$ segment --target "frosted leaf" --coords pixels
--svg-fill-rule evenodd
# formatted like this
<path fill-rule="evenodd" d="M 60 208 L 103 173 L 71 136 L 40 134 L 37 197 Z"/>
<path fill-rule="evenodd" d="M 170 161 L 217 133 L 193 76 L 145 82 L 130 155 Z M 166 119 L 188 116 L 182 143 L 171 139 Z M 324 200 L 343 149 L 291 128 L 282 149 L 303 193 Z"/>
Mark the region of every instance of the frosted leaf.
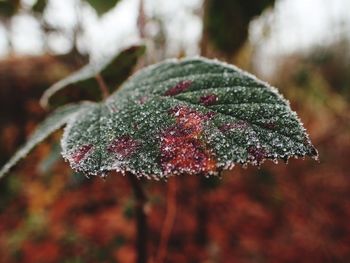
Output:
<path fill-rule="evenodd" d="M 73 120 L 75 115 L 81 110 L 89 107 L 90 103 L 81 103 L 79 104 L 72 104 L 64 106 L 58 109 L 51 114 L 36 130 L 30 137 L 25 145 L 17 151 L 15 155 L 8 161 L 0 171 L 0 178 L 2 178 L 19 160 L 23 158 L 38 144 L 55 131 L 65 124 L 70 120 Z"/>
<path fill-rule="evenodd" d="M 267 158 L 275 162 L 279 159 L 287 160 L 291 157 L 317 156 L 317 152 L 297 116 L 290 108 L 289 104 L 274 88 L 251 75 L 233 66 L 216 61 L 202 58 L 171 60 L 145 68 L 130 78 L 122 87 L 103 102 L 69 106 L 58 111 L 39 127 L 26 146 L 15 155 L 1 172 L 3 174 L 38 143 L 57 128 L 67 123 L 61 142 L 63 157 L 68 160 L 72 168 L 87 175 L 104 175 L 113 170 L 124 172 L 128 171 L 138 176 L 157 179 L 176 174 L 215 174 L 224 169 L 229 169 L 238 163 L 244 165 L 250 164 L 259 165 Z"/>
<path fill-rule="evenodd" d="M 103 102 L 93 104 L 68 121 L 62 140 L 62 154 L 74 169 L 89 175 L 105 175 L 108 171 L 115 170 L 124 172 L 129 171 L 138 176 L 144 176 L 157 179 L 175 174 L 215 174 L 220 170 L 232 168 L 236 163 L 258 165 L 267 159 L 273 160 L 282 159 L 286 160 L 290 157 L 317 156 L 317 152 L 311 143 L 295 112 L 291 110 L 289 104 L 274 88 L 233 66 L 216 61 L 200 58 L 180 60 L 171 60 L 145 68 L 132 77 L 116 92 Z"/>
<path fill-rule="evenodd" d="M 139 57 L 142 56 L 145 50 L 145 46 L 133 46 L 129 48 L 124 50 L 115 56 L 109 57 L 104 57 L 96 61 L 91 62 L 87 65 L 54 84 L 45 91 L 40 101 L 40 103 L 43 107 L 47 107 L 49 103 L 49 99 L 57 92 L 62 89 L 72 84 L 80 82 L 79 84 L 84 86 L 82 82 L 93 80 L 98 74 L 102 74 L 101 75 L 108 85 L 108 86 L 113 87 L 125 80 L 125 78 L 132 69 L 136 63 Z M 88 87 L 90 85 L 84 85 Z"/>

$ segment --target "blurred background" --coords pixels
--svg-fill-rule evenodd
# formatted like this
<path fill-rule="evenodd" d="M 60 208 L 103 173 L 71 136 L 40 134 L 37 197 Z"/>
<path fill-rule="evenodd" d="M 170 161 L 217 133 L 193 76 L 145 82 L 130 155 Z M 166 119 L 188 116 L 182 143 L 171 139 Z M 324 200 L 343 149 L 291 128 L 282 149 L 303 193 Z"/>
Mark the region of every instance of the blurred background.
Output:
<path fill-rule="evenodd" d="M 94 61 L 120 53 L 117 66 L 120 83 L 133 71 L 166 58 L 199 55 L 225 60 L 253 73 L 277 87 L 291 103 L 292 109 L 297 111 L 320 155 L 320 163 L 310 160 L 290 160 L 288 166 L 282 162 L 277 165 L 267 162 L 258 169 L 237 167 L 218 178 L 202 178 L 191 176 L 171 178 L 168 183 L 144 181 L 150 200 L 147 209 L 150 227 L 150 241 L 148 246 L 151 263 L 159 252 L 159 242 L 166 214 L 172 213 L 171 234 L 165 262 L 350 262 L 350 174 L 348 165 L 350 156 L 349 108 L 350 102 L 350 0 L 172 0 L 0 0 L 0 165 L 5 163 L 47 113 L 39 105 L 38 101 L 43 91 L 52 84 L 90 61 Z M 74 173 L 60 157 L 59 139 L 62 132 L 57 132 L 37 148 L 0 183 L 0 262 L 44 263 L 57 262 L 135 262 L 134 200 L 126 178 L 114 174 L 104 180 L 97 178 L 88 179 L 82 175 Z M 58 93 L 53 100 L 55 105 L 82 99 L 99 99 L 95 84 L 89 90 L 75 86 Z M 176 187 L 176 199 L 167 194 L 168 186 Z M 136 47 L 141 44 L 147 46 L 144 54 Z"/>

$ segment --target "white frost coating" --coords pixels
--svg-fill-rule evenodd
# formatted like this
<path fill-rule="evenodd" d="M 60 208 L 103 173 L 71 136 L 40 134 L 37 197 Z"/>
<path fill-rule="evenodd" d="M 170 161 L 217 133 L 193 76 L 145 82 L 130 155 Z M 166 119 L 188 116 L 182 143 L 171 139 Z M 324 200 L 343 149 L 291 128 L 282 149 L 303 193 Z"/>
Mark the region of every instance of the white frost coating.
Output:
<path fill-rule="evenodd" d="M 68 150 L 72 150 L 74 149 L 69 149 L 68 144 L 68 137 L 72 128 L 75 124 L 81 117 L 83 115 L 85 115 L 87 110 L 92 109 L 99 104 L 93 103 L 91 103 L 91 107 L 87 108 L 86 107 L 84 111 L 79 112 L 67 121 L 67 125 L 65 126 L 63 135 L 61 139 L 61 147 L 62 149 L 61 154 L 64 159 L 70 163 L 71 168 L 77 171 L 79 171 L 79 165 L 75 164 L 71 155 L 71 152 Z M 88 130 L 84 130 L 86 131 L 81 131 L 82 133 L 84 132 L 88 132 Z"/>
<path fill-rule="evenodd" d="M 303 123 L 295 111 L 291 109 L 289 101 L 280 93 L 279 93 L 278 89 L 272 86 L 267 82 L 257 78 L 256 76 L 234 65 L 221 61 L 217 59 L 210 59 L 200 56 L 195 56 L 191 57 L 178 59 L 179 58 L 173 58 L 167 59 L 161 62 L 151 65 L 140 70 L 132 76 L 130 77 L 128 81 L 131 82 L 137 77 L 143 73 L 158 67 L 163 64 L 171 63 L 176 64 L 182 63 L 184 62 L 197 60 L 202 61 L 209 64 L 220 65 L 225 67 L 230 68 L 239 73 L 252 79 L 258 83 L 262 84 L 267 89 L 277 96 L 278 98 L 286 104 L 294 118 L 298 121 L 298 123 L 305 134 L 307 141 L 311 142 L 310 138 L 305 129 Z M 316 149 L 316 156 L 312 157 L 316 160 L 318 160 L 318 153 Z M 297 156 L 292 156 L 295 158 Z M 207 73 L 210 74 L 210 72 Z M 226 74 L 226 72 L 223 73 Z"/>
<path fill-rule="evenodd" d="M 277 88 L 276 88 L 272 86 L 267 82 L 259 79 L 254 75 L 237 67 L 234 65 L 223 62 L 216 59 L 212 60 L 202 57 L 199 56 L 198 59 L 206 62 L 225 66 L 233 69 L 255 80 L 255 81 L 264 85 L 272 92 L 276 95 L 284 102 L 287 104 L 292 114 L 298 122 L 299 124 L 302 128 L 308 141 L 310 141 L 309 135 L 307 134 L 303 124 L 301 120 L 295 111 L 292 110 L 290 106 L 290 102 L 286 99 L 285 99 L 283 95 L 278 92 Z M 314 158 L 318 161 L 318 152 L 317 154 Z"/>
<path fill-rule="evenodd" d="M 16 152 L 14 156 L 4 165 L 0 171 L 0 179 L 21 159 L 25 157 L 34 147 L 46 138 L 55 131 L 65 124 L 76 115 L 76 113 L 87 105 L 85 102 L 81 104 L 77 104 L 67 105 L 58 109 L 49 116 L 36 130 L 28 140 L 26 144 Z"/>
<path fill-rule="evenodd" d="M 172 59 L 143 69 L 127 80 L 120 90 L 103 102 L 93 104 L 69 118 L 61 141 L 63 157 L 68 161 L 74 170 L 90 175 L 106 175 L 107 171 L 116 170 L 124 173 L 130 172 L 139 177 L 143 176 L 157 180 L 179 174 L 210 174 L 217 175 L 221 170 L 232 169 L 235 164 L 246 164 L 259 165 L 267 159 L 275 161 L 279 158 L 286 159 L 293 156 L 315 155 L 311 151 L 312 146 L 296 113 L 291 111 L 289 104 L 277 90 L 254 76 L 232 65 L 203 58 L 195 59 Z M 200 101 L 207 96 L 215 96 L 215 103 L 204 104 Z M 180 91 L 174 95 L 167 94 L 168 91 L 180 85 Z M 192 88 L 181 90 L 181 85 L 186 85 L 186 81 L 191 82 Z M 278 127 L 268 127 L 277 123 Z"/>
<path fill-rule="evenodd" d="M 239 73 L 252 79 L 258 83 L 265 85 L 265 86 L 282 100 L 288 105 L 290 105 L 289 101 L 284 98 L 278 91 L 275 87 L 271 86 L 268 82 L 260 80 L 254 75 L 237 67 L 237 66 L 221 61 L 217 59 L 210 59 L 200 56 L 192 56 L 194 57 L 190 57 L 181 59 L 173 58 L 167 59 L 159 63 L 154 64 L 144 68 L 140 70 L 132 76 L 131 75 L 130 80 L 140 75 L 146 71 L 146 72 L 155 68 L 163 64 L 171 63 L 178 64 L 184 62 L 191 61 L 195 60 L 202 61 L 209 64 L 220 65 L 234 70 Z M 210 72 L 206 73 L 210 75 Z"/>

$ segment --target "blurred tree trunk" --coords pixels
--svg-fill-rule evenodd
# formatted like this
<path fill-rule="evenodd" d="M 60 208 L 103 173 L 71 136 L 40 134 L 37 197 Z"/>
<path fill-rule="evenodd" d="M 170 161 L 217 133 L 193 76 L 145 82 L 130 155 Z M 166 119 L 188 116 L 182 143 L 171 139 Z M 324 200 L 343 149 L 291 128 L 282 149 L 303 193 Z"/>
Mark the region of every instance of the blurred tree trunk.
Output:
<path fill-rule="evenodd" d="M 275 0 L 205 0 L 203 8 L 204 8 L 203 21 L 203 31 L 201 45 L 201 55 L 208 57 L 215 57 L 226 60 L 231 60 L 231 58 L 237 54 L 246 41 L 248 37 L 249 24 L 255 17 L 259 15 L 268 7 L 274 4 Z"/>

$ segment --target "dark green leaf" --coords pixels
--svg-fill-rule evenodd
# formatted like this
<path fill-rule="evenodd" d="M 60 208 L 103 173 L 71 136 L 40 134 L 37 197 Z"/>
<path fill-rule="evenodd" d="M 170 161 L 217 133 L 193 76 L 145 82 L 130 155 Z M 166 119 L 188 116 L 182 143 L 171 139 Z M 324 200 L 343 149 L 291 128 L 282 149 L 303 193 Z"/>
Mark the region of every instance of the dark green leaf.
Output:
<path fill-rule="evenodd" d="M 74 120 L 69 122 L 62 141 L 63 155 L 75 170 L 91 175 L 103 175 L 110 170 L 129 171 L 139 176 L 159 178 L 175 174 L 214 174 L 223 169 L 233 168 L 234 163 L 258 165 L 266 159 L 274 160 L 305 156 L 316 156 L 317 153 L 295 113 L 290 109 L 289 105 L 275 89 L 233 66 L 210 60 L 200 58 L 196 59 L 178 60 L 169 61 L 149 67 L 141 71 L 124 84 L 122 88 L 104 102 L 94 104 L 80 113 Z"/>
<path fill-rule="evenodd" d="M 101 74 L 107 85 L 112 88 L 112 91 L 114 91 L 116 87 L 123 83 L 127 79 L 134 68 L 138 61 L 144 54 L 146 49 L 142 44 L 141 46 L 133 46 L 122 51 L 115 57 L 112 60 L 101 72 Z"/>
<path fill-rule="evenodd" d="M 306 156 L 317 157 L 317 152 L 311 143 L 295 112 L 291 110 L 288 103 L 274 88 L 233 66 L 216 61 L 199 58 L 195 59 L 173 60 L 151 66 L 137 73 L 116 92 L 103 102 L 86 104 L 75 109 L 54 125 L 55 129 L 67 122 L 61 144 L 63 157 L 67 159 L 74 170 L 90 175 L 105 175 L 109 171 L 115 170 L 124 172 L 128 171 L 138 176 L 144 176 L 157 179 L 176 174 L 215 174 L 224 169 L 230 169 L 237 163 L 259 165 L 266 159 L 275 160 Z M 35 145 L 54 130 L 52 124 L 57 118 L 51 118 L 32 138 L 28 145 L 7 164 L 1 173 L 5 172 Z"/>

